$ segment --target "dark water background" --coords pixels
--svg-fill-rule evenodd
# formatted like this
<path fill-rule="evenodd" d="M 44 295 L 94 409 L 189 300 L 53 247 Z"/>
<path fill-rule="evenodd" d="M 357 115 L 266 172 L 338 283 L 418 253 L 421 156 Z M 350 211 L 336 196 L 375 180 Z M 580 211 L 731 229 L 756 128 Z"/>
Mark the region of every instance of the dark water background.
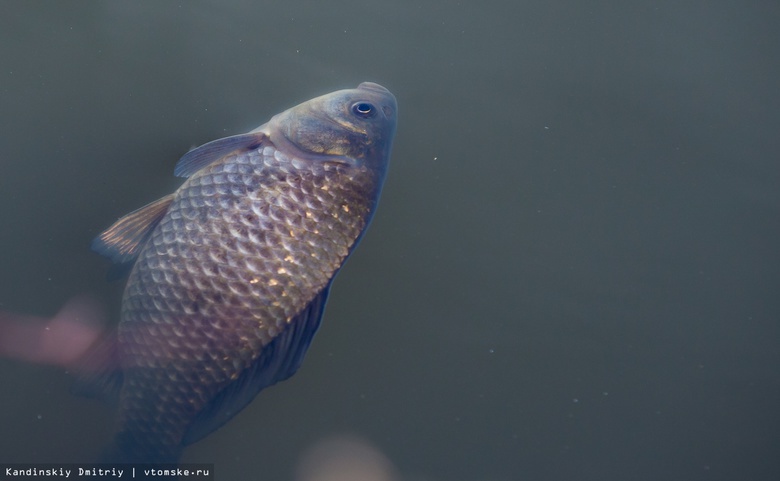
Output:
<path fill-rule="evenodd" d="M 400 119 L 391 169 L 377 217 L 359 249 L 336 281 L 322 327 L 299 374 L 263 393 L 226 427 L 186 451 L 185 461 L 215 462 L 221 480 L 292 480 L 300 455 L 321 439 L 344 432 L 361 437 L 386 455 L 402 480 L 780 480 L 780 274 L 780 103 L 778 99 L 780 3 L 765 1 L 662 1 L 398 2 L 341 0 L 336 2 L 1 2 L 0 9 L 0 309 L 49 317 L 77 293 L 96 296 L 116 320 L 123 284 L 105 282 L 107 263 L 86 248 L 92 237 L 120 216 L 173 190 L 180 182 L 171 175 L 176 159 L 194 145 L 254 128 L 278 112 L 313 96 L 368 80 L 386 85 L 399 99 Z M 61 370 L 0 360 L 0 461 L 64 461 L 90 459 L 110 437 L 113 412 L 98 402 L 69 395 L 69 379 Z"/>

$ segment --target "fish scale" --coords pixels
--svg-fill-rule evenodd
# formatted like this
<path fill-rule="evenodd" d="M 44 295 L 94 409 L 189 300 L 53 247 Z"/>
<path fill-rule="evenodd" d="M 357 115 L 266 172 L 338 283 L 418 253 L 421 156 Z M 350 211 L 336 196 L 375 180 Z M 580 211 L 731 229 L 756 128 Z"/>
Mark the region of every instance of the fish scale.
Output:
<path fill-rule="evenodd" d="M 158 359 L 151 369 L 140 370 L 126 377 L 135 391 L 145 395 L 123 397 L 120 408 L 125 416 L 124 423 L 135 426 L 148 424 L 149 405 L 166 406 L 165 416 L 152 419 L 156 429 L 145 431 L 150 439 L 137 440 L 161 453 L 178 450 L 188 418 L 242 371 L 310 299 L 301 293 L 321 291 L 345 258 L 352 244 L 364 227 L 373 201 L 352 192 L 373 188 L 370 172 L 363 168 L 346 175 L 338 165 L 292 162 L 293 158 L 277 155 L 272 147 L 246 154 L 230 156 L 190 178 L 181 188 L 150 240 L 150 247 L 139 258 L 128 280 L 118 341 L 132 353 L 127 359 Z M 191 259 L 205 245 L 217 249 L 221 256 L 181 264 L 175 258 Z M 257 226 L 270 218 L 276 227 L 272 233 Z M 295 200 L 314 195 L 317 201 L 302 206 Z M 204 358 L 203 343 L 215 345 Z M 247 221 L 247 211 L 258 217 L 257 222 Z M 201 219 L 186 227 L 183 219 Z M 242 175 L 222 175 L 235 170 Z M 350 210 L 342 208 L 348 198 Z M 167 262 L 159 262 L 159 256 L 166 256 Z M 169 344 L 164 350 L 158 343 Z"/>
<path fill-rule="evenodd" d="M 182 157 L 174 172 L 189 177 L 175 193 L 125 216 L 95 240 L 93 248 L 118 262 L 136 261 L 127 281 L 116 342 L 121 372 L 118 432 L 103 461 L 142 462 L 176 462 L 184 446 L 205 436 L 232 417 L 261 390 L 295 373 L 318 327 L 331 281 L 365 231 L 375 209 L 384 178 L 395 126 L 395 98 L 385 88 L 365 82 L 356 89 L 340 91 L 311 100 L 278 115 L 254 131 L 205 144 Z"/>

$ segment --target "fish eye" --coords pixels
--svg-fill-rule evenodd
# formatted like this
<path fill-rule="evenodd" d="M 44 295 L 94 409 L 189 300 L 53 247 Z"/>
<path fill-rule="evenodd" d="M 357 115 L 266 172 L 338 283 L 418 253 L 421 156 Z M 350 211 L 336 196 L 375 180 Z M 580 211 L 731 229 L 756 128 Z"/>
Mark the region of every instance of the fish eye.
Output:
<path fill-rule="evenodd" d="M 358 102 L 352 105 L 352 112 L 359 117 L 366 118 L 372 117 L 376 114 L 376 109 L 371 103 L 367 102 Z"/>

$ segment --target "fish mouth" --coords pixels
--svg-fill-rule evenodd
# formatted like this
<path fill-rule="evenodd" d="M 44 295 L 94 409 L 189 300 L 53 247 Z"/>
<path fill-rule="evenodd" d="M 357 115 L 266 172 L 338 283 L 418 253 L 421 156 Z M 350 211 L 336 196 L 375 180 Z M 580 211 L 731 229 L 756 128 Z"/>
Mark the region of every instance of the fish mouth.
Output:
<path fill-rule="evenodd" d="M 390 91 L 386 88 L 376 83 L 370 82 L 363 82 L 357 86 L 358 89 L 369 90 L 386 94 L 390 94 Z"/>

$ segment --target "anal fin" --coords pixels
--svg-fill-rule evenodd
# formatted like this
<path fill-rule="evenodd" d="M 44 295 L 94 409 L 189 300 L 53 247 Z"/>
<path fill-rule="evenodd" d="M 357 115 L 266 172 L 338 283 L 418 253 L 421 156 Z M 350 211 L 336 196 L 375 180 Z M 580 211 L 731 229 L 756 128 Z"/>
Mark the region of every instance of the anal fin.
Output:
<path fill-rule="evenodd" d="M 123 381 L 123 375 L 120 364 L 116 335 L 116 331 L 112 331 L 99 340 L 83 355 L 74 368 L 76 379 L 71 389 L 72 393 L 91 398 L 101 399 L 112 402 L 118 400 L 120 391 Z"/>

